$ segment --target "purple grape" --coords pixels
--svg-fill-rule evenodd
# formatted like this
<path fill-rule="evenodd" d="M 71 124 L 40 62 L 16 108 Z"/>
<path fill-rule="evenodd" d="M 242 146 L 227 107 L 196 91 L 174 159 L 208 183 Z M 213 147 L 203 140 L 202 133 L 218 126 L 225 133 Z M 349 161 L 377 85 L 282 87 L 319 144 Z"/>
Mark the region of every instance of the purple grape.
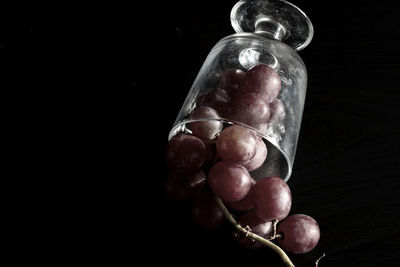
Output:
<path fill-rule="evenodd" d="M 230 113 L 230 119 L 243 123 L 254 128 L 258 128 L 260 124 L 265 123 L 269 120 L 270 116 L 270 110 L 268 102 L 262 97 L 257 94 L 251 93 L 249 94 L 237 95 L 233 98 Z"/>
<path fill-rule="evenodd" d="M 224 129 L 220 134 L 217 141 L 217 151 L 221 158 L 226 161 L 239 164 L 244 164 L 250 161 L 254 156 L 256 152 L 256 148 L 257 138 L 256 134 L 252 131 L 241 126 L 237 125 L 233 125 Z"/>
<path fill-rule="evenodd" d="M 258 137 L 257 136 L 256 151 L 255 156 L 247 163 L 243 165 L 248 171 L 252 171 L 260 167 L 265 161 L 267 157 L 267 148 L 262 138 Z"/>
<path fill-rule="evenodd" d="M 231 95 L 237 91 L 246 73 L 246 72 L 243 71 L 239 69 L 228 69 L 222 73 L 218 83 L 218 87 L 227 91 Z"/>
<path fill-rule="evenodd" d="M 203 171 L 199 171 L 199 172 L 193 175 L 188 176 L 180 175 L 182 174 L 171 173 L 166 180 L 164 184 L 164 192 L 166 196 L 170 201 L 175 202 L 184 202 L 189 201 L 204 188 L 205 184 L 205 179 L 206 179 L 205 175 Z"/>
<path fill-rule="evenodd" d="M 192 207 L 192 217 L 195 223 L 203 228 L 208 229 L 213 229 L 219 227 L 225 220 L 223 212 L 218 205 L 218 204 L 213 195 L 208 193 L 203 193 L 198 195 L 195 200 Z"/>
<path fill-rule="evenodd" d="M 197 137 L 183 133 L 172 137 L 167 146 L 166 153 L 166 160 L 168 165 L 171 170 L 177 173 L 192 174 L 199 170 L 205 160 L 206 156 L 206 149 L 205 145 L 203 141 Z"/>
<path fill-rule="evenodd" d="M 249 191 L 244 198 L 238 201 L 234 202 L 226 202 L 225 204 L 231 208 L 232 208 L 238 211 L 248 211 L 252 209 L 253 209 L 254 206 L 252 200 L 251 194 L 253 185 L 255 184 L 255 180 L 253 179 L 251 179 L 251 186 Z"/>
<path fill-rule="evenodd" d="M 257 127 L 255 128 L 257 129 L 259 133 L 263 134 L 267 134 L 268 132 L 269 123 L 267 122 L 268 123 L 263 123 L 261 124 Z"/>
<path fill-rule="evenodd" d="M 271 115 L 269 121 L 271 123 L 275 123 L 277 124 L 282 122 L 286 115 L 285 108 L 283 104 L 279 99 L 276 99 L 270 103 Z"/>
<path fill-rule="evenodd" d="M 207 175 L 209 171 L 218 161 L 221 161 L 221 159 L 218 154 L 216 150 L 216 143 L 206 142 L 206 150 L 207 154 L 205 163 L 203 164 L 202 169 Z"/>
<path fill-rule="evenodd" d="M 279 93 L 281 88 L 281 80 L 279 74 L 274 70 L 270 67 L 266 65 L 259 65 L 250 69 L 246 74 L 240 87 L 240 91 L 245 94 L 249 93 L 253 93 L 261 95 L 264 98 L 269 102 L 273 101 Z"/>
<path fill-rule="evenodd" d="M 247 170 L 243 166 L 235 164 L 228 162 L 222 161 L 215 164 L 210 170 L 208 174 L 208 183 L 211 189 L 216 196 L 220 197 L 222 201 L 229 202 L 234 202 L 238 201 L 242 199 L 246 196 L 250 189 L 252 183 L 251 178 Z"/>
<path fill-rule="evenodd" d="M 259 218 L 265 221 L 270 221 L 274 219 L 281 220 L 285 218 L 288 214 L 290 210 L 292 201 L 291 192 L 289 187 L 281 178 L 272 176 L 271 177 L 261 178 L 254 186 L 252 192 L 253 203 L 257 214 Z"/>
<path fill-rule="evenodd" d="M 311 217 L 307 215 L 301 214 L 297 214 L 286 217 L 282 222 L 280 222 L 277 228 L 277 233 L 283 234 L 283 239 L 277 239 L 277 241 L 282 248 L 287 251 L 295 254 L 306 253 L 313 249 L 317 244 L 320 238 L 320 230 L 318 225 L 316 221 Z"/>
<path fill-rule="evenodd" d="M 216 147 L 216 143 L 214 142 L 205 142 L 206 148 L 206 161 L 213 163 L 214 163 L 219 159 L 219 155 L 218 155 Z"/>
<path fill-rule="evenodd" d="M 185 184 L 185 181 L 182 176 L 180 176 L 176 174 L 170 174 L 166 180 L 164 184 L 164 193 L 165 195 L 170 201 L 175 202 L 184 202 L 193 197 L 194 193 L 194 192 L 187 188 Z"/>
<path fill-rule="evenodd" d="M 214 108 L 218 113 L 219 115 L 223 117 L 227 112 L 230 101 L 230 97 L 228 93 L 224 90 L 219 88 L 215 88 L 199 96 L 198 101 L 198 105 L 201 106 L 206 106 Z"/>
<path fill-rule="evenodd" d="M 205 173 L 201 170 L 200 171 L 188 177 L 185 183 L 186 187 L 195 192 L 201 192 L 205 186 L 206 178 L 206 177 Z"/>
<path fill-rule="evenodd" d="M 265 222 L 258 218 L 258 217 L 254 211 L 253 211 L 243 215 L 239 220 L 239 224 L 244 228 L 247 226 L 250 227 L 252 233 L 256 234 L 262 237 L 267 239 L 271 236 L 273 231 L 272 222 Z M 258 248 L 263 247 L 263 244 L 259 243 L 244 235 L 239 235 L 237 238 L 238 243 L 245 248 L 254 249 Z"/>
<path fill-rule="evenodd" d="M 216 110 L 211 107 L 203 106 L 197 106 L 192 112 L 189 118 L 193 120 L 200 119 L 211 119 L 207 121 L 202 121 L 194 122 L 190 123 L 189 127 L 193 134 L 194 135 L 204 140 L 211 140 L 215 139 L 217 134 L 222 131 L 223 125 L 220 121 L 214 119 L 219 119 L 219 116 Z"/>

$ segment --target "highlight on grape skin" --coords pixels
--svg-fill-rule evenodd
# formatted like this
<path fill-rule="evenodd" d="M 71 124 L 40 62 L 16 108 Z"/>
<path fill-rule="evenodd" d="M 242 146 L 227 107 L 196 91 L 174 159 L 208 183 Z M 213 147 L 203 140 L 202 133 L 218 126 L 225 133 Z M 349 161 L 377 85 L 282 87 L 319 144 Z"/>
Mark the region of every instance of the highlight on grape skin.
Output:
<path fill-rule="evenodd" d="M 301 214 L 296 214 L 289 216 L 279 223 L 276 231 L 284 236 L 277 240 L 280 246 L 285 250 L 289 252 L 297 254 L 306 253 L 312 250 L 317 244 L 320 238 L 320 229 L 318 223 L 311 217 L 307 215 Z"/>
<path fill-rule="evenodd" d="M 242 199 L 246 196 L 250 189 L 252 184 L 250 175 L 246 168 L 240 165 L 235 164 L 228 162 L 222 161 L 215 164 L 210 170 L 207 179 L 208 179 L 208 183 L 213 193 L 224 201 L 229 202 L 233 202 L 238 201 Z"/>
<path fill-rule="evenodd" d="M 201 170 L 200 171 L 194 174 L 195 175 L 188 176 L 188 177 L 185 181 L 185 183 L 186 187 L 195 192 L 201 192 L 203 189 L 205 185 L 206 177 L 205 173 Z"/>

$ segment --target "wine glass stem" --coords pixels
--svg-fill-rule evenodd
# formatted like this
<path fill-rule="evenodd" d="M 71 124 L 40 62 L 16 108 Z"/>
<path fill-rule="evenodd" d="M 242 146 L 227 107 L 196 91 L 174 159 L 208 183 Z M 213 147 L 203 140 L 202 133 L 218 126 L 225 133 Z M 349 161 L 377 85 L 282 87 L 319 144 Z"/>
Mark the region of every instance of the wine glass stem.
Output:
<path fill-rule="evenodd" d="M 279 41 L 282 41 L 286 34 L 286 30 L 284 26 L 280 23 L 271 17 L 269 16 L 261 16 L 256 20 L 255 27 L 255 33 L 266 37 L 272 39 Z"/>

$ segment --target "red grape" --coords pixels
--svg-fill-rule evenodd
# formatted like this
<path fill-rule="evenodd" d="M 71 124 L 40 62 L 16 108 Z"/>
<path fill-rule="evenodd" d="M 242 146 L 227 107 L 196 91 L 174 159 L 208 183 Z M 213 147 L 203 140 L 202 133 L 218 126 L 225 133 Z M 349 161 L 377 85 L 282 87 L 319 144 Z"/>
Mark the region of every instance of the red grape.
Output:
<path fill-rule="evenodd" d="M 220 161 L 221 159 L 218 154 L 216 148 L 216 143 L 206 142 L 206 151 L 207 153 L 206 160 L 203 165 L 202 168 L 203 171 L 207 174 L 208 174 L 209 170 L 214 166 L 216 162 Z"/>
<path fill-rule="evenodd" d="M 208 183 L 211 189 L 216 196 L 220 197 L 223 201 L 228 202 L 235 202 L 240 200 L 244 198 L 249 191 L 252 183 L 251 178 L 247 170 L 241 165 L 233 164 L 229 162 L 222 161 L 215 164 L 210 170 L 208 174 Z"/>
<path fill-rule="evenodd" d="M 267 155 L 267 148 L 262 138 L 258 137 L 257 139 L 256 148 L 256 152 L 254 157 L 247 163 L 243 165 L 248 171 L 252 171 L 258 168 L 265 162 Z"/>
<path fill-rule="evenodd" d="M 259 218 L 265 221 L 270 221 L 274 219 L 281 220 L 285 218 L 288 214 L 290 210 L 292 201 L 291 192 L 289 186 L 281 178 L 272 176 L 271 177 L 261 178 L 254 186 L 252 192 L 253 203 L 257 214 Z"/>
<path fill-rule="evenodd" d="M 190 176 L 186 176 L 179 174 L 174 173 L 170 173 L 170 174 L 166 180 L 164 186 L 164 192 L 166 196 L 170 201 L 175 202 L 183 202 L 191 200 L 193 197 L 203 189 L 205 185 L 205 181 L 206 177 L 203 171 L 199 171 L 199 172 L 195 174 Z"/>
<path fill-rule="evenodd" d="M 286 217 L 278 226 L 277 229 L 277 233 L 283 234 L 283 239 L 277 239 L 277 241 L 282 248 L 289 252 L 299 254 L 308 252 L 314 248 L 317 244 L 319 240 L 320 236 L 320 230 L 318 225 L 316 221 L 311 217 L 307 215 L 301 214 L 297 214 Z"/>
<path fill-rule="evenodd" d="M 218 83 L 218 87 L 227 91 L 227 92 L 231 94 L 238 90 L 240 84 L 246 73 L 246 72 L 243 71 L 239 69 L 229 69 L 225 71 L 224 71 L 221 76 Z"/>
<path fill-rule="evenodd" d="M 197 106 L 192 112 L 189 118 L 194 120 L 199 119 L 209 119 L 211 120 L 194 122 L 190 123 L 189 127 L 193 134 L 198 137 L 204 140 L 211 140 L 215 139 L 217 134 L 222 130 L 223 124 L 219 121 L 214 119 L 219 119 L 219 116 L 216 110 L 211 107 L 203 106 Z"/>
<path fill-rule="evenodd" d="M 285 108 L 283 104 L 279 99 L 276 99 L 270 103 L 271 115 L 269 121 L 271 123 L 277 123 L 277 124 L 283 121 L 283 120 L 286 115 Z"/>
<path fill-rule="evenodd" d="M 208 229 L 212 229 L 216 228 L 222 224 L 225 220 L 223 212 L 219 207 L 217 202 L 212 194 L 207 193 L 203 193 L 198 195 L 193 204 L 192 209 L 192 217 L 195 222 L 196 223 L 203 228 Z"/>
<path fill-rule="evenodd" d="M 175 172 L 188 174 L 197 172 L 204 162 L 206 157 L 206 149 L 205 145 L 203 141 L 197 137 L 191 135 L 185 134 L 180 134 L 173 137 L 169 142 L 167 146 L 166 153 L 166 160 L 169 168 Z"/>
<path fill-rule="evenodd" d="M 251 196 L 252 188 L 255 183 L 254 179 L 250 179 L 252 180 L 250 189 L 249 191 L 244 198 L 238 201 L 234 202 L 226 202 L 226 205 L 238 211 L 248 211 L 252 209 L 254 205 L 253 204 Z"/>
<path fill-rule="evenodd" d="M 253 211 L 243 215 L 239 220 L 239 224 L 244 228 L 247 226 L 251 227 L 250 228 L 252 233 L 256 234 L 264 238 L 269 238 L 272 234 L 273 229 L 272 224 L 272 222 L 265 222 L 258 218 L 255 212 Z M 238 236 L 237 240 L 239 244 L 246 248 L 254 249 L 259 248 L 263 246 L 262 244 L 255 241 L 250 238 L 243 235 L 242 236 Z"/>
<path fill-rule="evenodd" d="M 205 185 L 206 177 L 205 173 L 201 170 L 200 171 L 188 177 L 186 183 L 185 183 L 187 187 L 188 188 L 193 191 L 198 192 L 199 192 L 203 189 Z"/>
<path fill-rule="evenodd" d="M 243 123 L 252 127 L 257 128 L 260 124 L 265 123 L 269 120 L 270 116 L 270 110 L 268 102 L 258 94 L 251 93 L 249 94 L 237 95 L 233 98 L 230 113 L 230 119 Z"/>
<path fill-rule="evenodd" d="M 258 94 L 265 98 L 269 102 L 273 101 L 279 93 L 281 88 L 281 80 L 279 74 L 274 70 L 270 67 L 266 65 L 259 65 L 250 69 L 246 74 L 240 87 L 240 91 L 244 93 L 253 93 Z"/>
<path fill-rule="evenodd" d="M 164 184 L 164 192 L 166 196 L 170 201 L 175 202 L 183 202 L 191 198 L 192 197 L 194 192 L 187 188 L 184 181 L 183 177 L 180 176 L 176 174 L 170 174 Z"/>
<path fill-rule="evenodd" d="M 214 163 L 219 159 L 219 155 L 217 153 L 216 147 L 216 143 L 214 142 L 205 142 L 206 148 L 206 161 L 213 163 Z"/>
<path fill-rule="evenodd" d="M 259 132 L 263 134 L 267 134 L 268 132 L 269 123 L 267 122 L 268 123 L 263 123 L 261 124 L 257 127 L 256 128 Z"/>
<path fill-rule="evenodd" d="M 206 106 L 214 108 L 219 114 L 220 116 L 224 116 L 227 112 L 230 101 L 230 97 L 228 93 L 224 90 L 219 88 L 215 88 L 199 96 L 198 103 L 201 106 Z"/>
<path fill-rule="evenodd" d="M 217 141 L 217 151 L 220 156 L 223 160 L 228 161 L 239 164 L 244 164 L 250 161 L 254 156 L 256 152 L 256 148 L 257 138 L 256 134 L 252 131 L 241 126 L 237 125 L 233 125 L 224 129 L 220 134 Z"/>

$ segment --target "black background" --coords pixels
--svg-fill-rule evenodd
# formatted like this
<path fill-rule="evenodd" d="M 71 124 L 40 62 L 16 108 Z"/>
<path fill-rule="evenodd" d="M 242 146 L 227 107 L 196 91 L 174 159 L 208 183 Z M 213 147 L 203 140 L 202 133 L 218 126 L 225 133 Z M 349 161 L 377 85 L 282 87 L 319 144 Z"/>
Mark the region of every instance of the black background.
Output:
<path fill-rule="evenodd" d="M 15 242 L 32 252 L 30 260 L 54 265 L 79 266 L 107 265 L 115 266 L 283 266 L 279 257 L 268 249 L 245 251 L 234 244 L 228 226 L 218 231 L 205 231 L 191 223 L 189 207 L 170 205 L 163 196 L 163 182 L 167 176 L 164 155 L 168 134 L 190 87 L 208 53 L 217 41 L 233 32 L 229 19 L 230 10 L 236 1 L 180 1 L 152 2 L 139 5 L 96 4 L 84 7 L 80 4 L 22 6 L 10 13 L 5 9 L 2 17 L 0 48 L 4 66 L 17 71 L 17 75 L 11 79 L 16 98 L 28 103 L 23 122 L 30 157 L 37 158 L 42 153 L 47 154 L 40 163 L 50 175 L 33 175 L 18 182 L 30 192 L 29 197 L 22 201 L 16 222 L 22 237 Z M 307 213 L 317 220 L 321 229 L 321 240 L 314 250 L 304 255 L 289 255 L 297 266 L 314 266 L 314 260 L 326 253 L 319 266 L 400 266 L 400 179 L 399 142 L 400 66 L 398 12 L 389 1 L 369 2 L 361 1 L 300 1 L 292 1 L 310 17 L 315 29 L 314 39 L 309 46 L 299 53 L 307 66 L 309 78 L 307 96 L 293 174 L 288 183 L 293 193 L 292 213 Z M 3 72 L 4 78 L 10 78 L 7 72 Z M 15 256 L 16 261 L 24 257 Z"/>

